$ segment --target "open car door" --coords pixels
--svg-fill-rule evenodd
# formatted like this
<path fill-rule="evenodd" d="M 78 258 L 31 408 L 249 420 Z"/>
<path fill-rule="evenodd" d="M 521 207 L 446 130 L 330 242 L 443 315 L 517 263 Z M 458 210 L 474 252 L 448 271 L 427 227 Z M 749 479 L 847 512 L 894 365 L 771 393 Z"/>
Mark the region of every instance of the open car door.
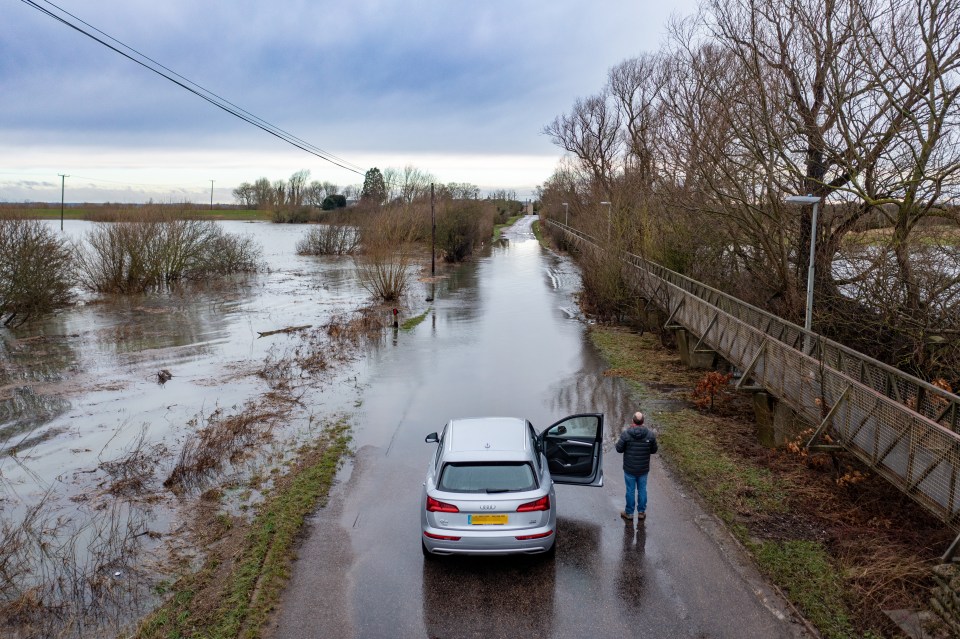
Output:
<path fill-rule="evenodd" d="M 566 417 L 552 425 L 541 434 L 543 449 L 553 481 L 558 484 L 586 485 L 599 487 L 603 485 L 602 458 L 603 413 L 575 414 Z"/>

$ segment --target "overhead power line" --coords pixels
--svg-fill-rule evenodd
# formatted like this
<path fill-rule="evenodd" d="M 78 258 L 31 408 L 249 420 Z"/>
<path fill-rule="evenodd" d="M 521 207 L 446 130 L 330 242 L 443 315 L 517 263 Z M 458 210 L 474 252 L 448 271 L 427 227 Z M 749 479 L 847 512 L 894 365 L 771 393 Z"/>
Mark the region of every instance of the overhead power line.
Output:
<path fill-rule="evenodd" d="M 174 71 L 90 24 L 53 3 L 46 0 L 20 0 L 25 4 L 37 10 L 101 44 L 137 64 L 155 73 L 226 112 L 252 125 L 285 142 L 336 166 L 360 175 L 364 175 L 363 168 L 324 150 L 266 121 Z"/>

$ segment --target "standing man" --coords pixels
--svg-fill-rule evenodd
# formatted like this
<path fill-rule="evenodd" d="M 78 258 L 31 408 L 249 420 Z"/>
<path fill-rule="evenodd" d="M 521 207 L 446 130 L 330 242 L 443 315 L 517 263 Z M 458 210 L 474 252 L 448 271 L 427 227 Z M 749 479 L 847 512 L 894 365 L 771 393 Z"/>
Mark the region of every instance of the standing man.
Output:
<path fill-rule="evenodd" d="M 620 514 L 625 521 L 632 521 L 635 505 L 639 521 L 646 518 L 647 491 L 646 487 L 650 464 L 650 455 L 657 453 L 658 448 L 654 433 L 644 426 L 644 413 L 637 411 L 633 417 L 633 424 L 623 430 L 615 446 L 617 452 L 623 454 L 623 466 L 626 489 L 626 502 L 625 511 Z"/>

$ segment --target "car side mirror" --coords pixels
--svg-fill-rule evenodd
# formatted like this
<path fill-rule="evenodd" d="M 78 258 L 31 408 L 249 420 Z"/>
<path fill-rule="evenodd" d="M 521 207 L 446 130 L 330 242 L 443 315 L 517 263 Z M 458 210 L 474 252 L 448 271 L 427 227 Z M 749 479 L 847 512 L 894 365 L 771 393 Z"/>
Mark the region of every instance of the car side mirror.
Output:
<path fill-rule="evenodd" d="M 425 437 L 425 442 L 428 443 L 438 443 L 439 441 L 438 433 L 434 432 L 429 434 Z"/>
<path fill-rule="evenodd" d="M 567 429 L 565 425 L 560 425 L 557 430 L 557 434 L 559 435 L 563 435 L 567 433 Z"/>

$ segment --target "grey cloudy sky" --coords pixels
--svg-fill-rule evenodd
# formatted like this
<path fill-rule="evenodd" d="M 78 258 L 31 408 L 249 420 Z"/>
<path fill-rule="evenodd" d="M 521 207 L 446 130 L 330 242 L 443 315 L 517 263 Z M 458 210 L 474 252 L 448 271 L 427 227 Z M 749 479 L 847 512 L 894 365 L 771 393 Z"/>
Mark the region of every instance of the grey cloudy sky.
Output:
<path fill-rule="evenodd" d="M 361 167 L 414 165 L 434 174 L 440 182 L 469 181 L 486 188 L 512 188 L 523 197 L 550 175 L 560 153 L 539 130 L 578 98 L 601 88 L 608 68 L 623 59 L 660 46 L 669 16 L 693 12 L 694 0 L 673 3 L 648 0 L 321 0 L 221 1 L 59 0 L 56 5 L 263 119 Z M 231 202 L 230 190 L 243 180 L 285 178 L 298 169 L 309 168 L 312 178 L 347 185 L 362 179 L 267 135 L 19 1 L 5 1 L 0 18 L 0 201 L 59 200 L 59 173 L 68 173 L 68 201 L 205 200 L 213 178 L 217 201 Z"/>

